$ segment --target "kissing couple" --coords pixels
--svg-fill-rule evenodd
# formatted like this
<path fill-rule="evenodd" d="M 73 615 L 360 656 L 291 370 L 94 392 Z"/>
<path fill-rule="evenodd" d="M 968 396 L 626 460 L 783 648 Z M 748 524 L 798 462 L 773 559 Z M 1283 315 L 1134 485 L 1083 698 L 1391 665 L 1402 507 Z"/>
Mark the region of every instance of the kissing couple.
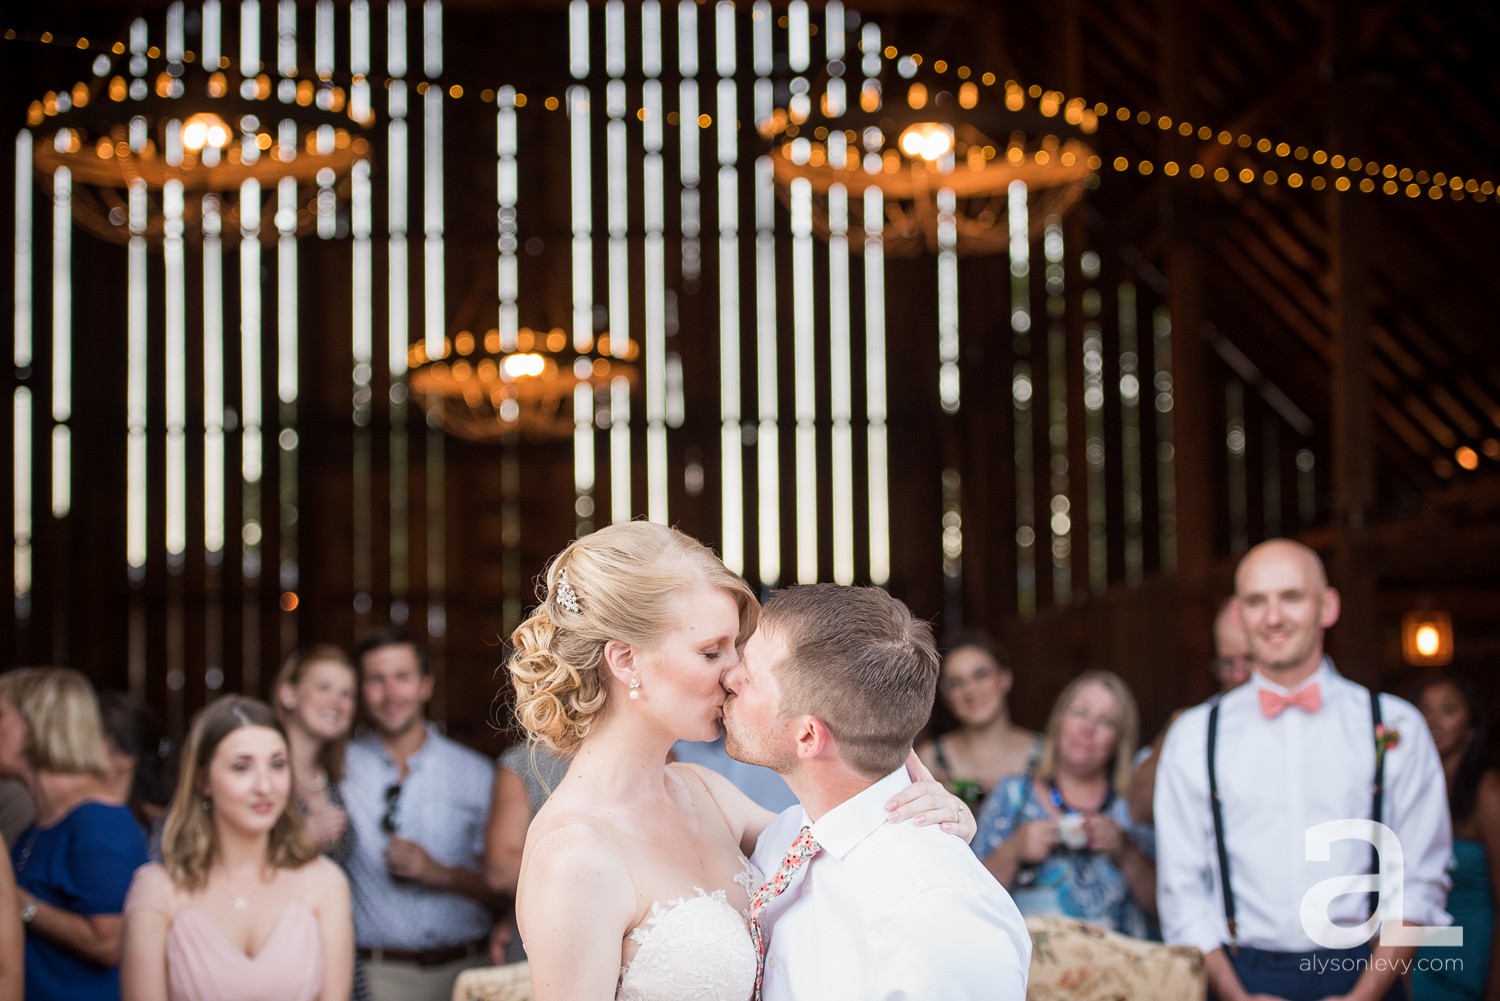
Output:
<path fill-rule="evenodd" d="M 517 913 L 537 1001 L 781 1001 L 903 998 L 1024 999 L 1031 943 L 1015 904 L 964 843 L 976 830 L 971 813 L 914 761 L 909 749 L 932 708 L 940 665 L 930 627 L 883 590 L 819 584 L 779 590 L 762 609 L 748 584 L 700 543 L 669 527 L 638 521 L 613 525 L 573 542 L 551 562 L 541 584 L 541 603 L 515 631 L 509 669 L 516 691 L 516 714 L 531 739 L 572 757 L 567 773 L 529 827 L 518 890 Z M 698 766 L 667 762 L 676 740 L 714 741 L 722 728 L 732 756 L 780 772 L 801 803 L 774 817 L 721 776 Z"/>

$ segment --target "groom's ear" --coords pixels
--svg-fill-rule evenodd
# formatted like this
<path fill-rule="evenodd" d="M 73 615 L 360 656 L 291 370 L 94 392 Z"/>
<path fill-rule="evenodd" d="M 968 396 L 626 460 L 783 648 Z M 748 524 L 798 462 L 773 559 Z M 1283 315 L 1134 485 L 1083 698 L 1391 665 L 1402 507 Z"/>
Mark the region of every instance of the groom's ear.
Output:
<path fill-rule="evenodd" d="M 610 640 L 605 643 L 603 658 L 605 666 L 616 679 L 627 685 L 637 669 L 633 648 L 630 644 L 616 640 Z"/>
<path fill-rule="evenodd" d="M 809 759 L 823 756 L 834 748 L 834 738 L 832 732 L 825 722 L 816 716 L 805 715 L 794 721 L 797 754 L 800 759 Z"/>

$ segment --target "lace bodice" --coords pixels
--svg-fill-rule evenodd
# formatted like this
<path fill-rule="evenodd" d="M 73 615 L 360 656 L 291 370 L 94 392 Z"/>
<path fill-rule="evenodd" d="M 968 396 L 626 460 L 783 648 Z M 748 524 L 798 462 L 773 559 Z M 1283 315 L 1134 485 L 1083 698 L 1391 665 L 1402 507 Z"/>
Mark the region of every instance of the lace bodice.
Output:
<path fill-rule="evenodd" d="M 616 1001 L 748 1001 L 753 991 L 756 967 L 756 954 L 749 935 L 746 914 L 730 905 L 723 889 L 708 892 L 696 887 L 694 896 L 654 903 L 645 921 L 631 931 L 631 939 L 640 945 L 633 959 L 622 971 Z M 751 892 L 759 882 L 757 873 L 747 861 L 745 871 L 735 880 Z"/>

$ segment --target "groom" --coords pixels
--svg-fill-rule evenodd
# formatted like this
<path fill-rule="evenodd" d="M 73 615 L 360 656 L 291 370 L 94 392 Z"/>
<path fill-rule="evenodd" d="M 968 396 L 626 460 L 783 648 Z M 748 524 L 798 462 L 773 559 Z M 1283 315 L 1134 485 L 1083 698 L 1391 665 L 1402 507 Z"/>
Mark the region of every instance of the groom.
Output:
<path fill-rule="evenodd" d="M 960 840 L 932 826 L 886 823 L 886 801 L 910 782 L 903 763 L 933 704 L 939 664 L 931 630 L 902 603 L 879 589 L 817 584 L 781 590 L 767 603 L 742 659 L 724 678 L 726 747 L 737 759 L 771 767 L 783 776 L 801 803 L 782 813 L 762 834 L 753 858 L 769 882 L 751 898 L 751 933 L 764 957 L 760 996 L 769 1001 L 902 998 L 1023 999 L 1031 946 L 1023 920 L 1009 896 Z"/>

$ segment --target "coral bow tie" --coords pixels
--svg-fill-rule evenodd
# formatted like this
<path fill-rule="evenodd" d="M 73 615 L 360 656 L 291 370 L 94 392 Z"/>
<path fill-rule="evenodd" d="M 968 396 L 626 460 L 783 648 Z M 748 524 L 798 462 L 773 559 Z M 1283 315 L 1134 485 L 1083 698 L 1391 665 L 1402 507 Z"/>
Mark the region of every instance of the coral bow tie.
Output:
<path fill-rule="evenodd" d="M 1287 696 L 1262 688 L 1259 692 L 1261 710 L 1266 719 L 1274 719 L 1290 707 L 1296 707 L 1310 713 L 1317 712 L 1321 707 L 1321 695 L 1318 683 L 1313 683 L 1294 694 Z"/>

